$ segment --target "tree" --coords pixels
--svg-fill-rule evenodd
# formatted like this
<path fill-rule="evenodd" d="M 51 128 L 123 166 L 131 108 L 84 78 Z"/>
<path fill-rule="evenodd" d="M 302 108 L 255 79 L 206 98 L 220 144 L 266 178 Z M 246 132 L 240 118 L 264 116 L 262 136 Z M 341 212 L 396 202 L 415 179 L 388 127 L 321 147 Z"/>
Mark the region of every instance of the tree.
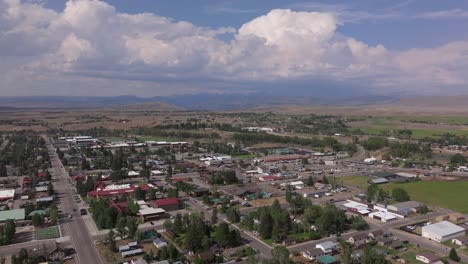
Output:
<path fill-rule="evenodd" d="M 172 177 L 173 173 L 173 169 L 171 165 L 170 164 L 167 168 L 166 175 L 166 181 L 169 182 Z"/>
<path fill-rule="evenodd" d="M 449 259 L 453 260 L 454 261 L 459 262 L 461 260 L 456 251 L 454 248 L 452 248 L 449 253 Z"/>
<path fill-rule="evenodd" d="M 120 217 L 118 221 L 117 220 L 116 229 L 121 239 L 125 238 L 125 237 L 127 233 L 126 222 L 126 218 L 124 217 Z"/>
<path fill-rule="evenodd" d="M 47 187 L 47 192 L 50 197 L 51 194 L 52 196 L 54 192 L 54 188 L 51 182 L 50 181 Z"/>
<path fill-rule="evenodd" d="M 451 164 L 462 165 L 467 163 L 467 160 L 462 154 L 458 153 L 454 155 L 450 158 L 450 162 Z"/>
<path fill-rule="evenodd" d="M 137 231 L 138 229 L 138 219 L 135 217 L 128 217 L 126 221 L 128 234 L 128 237 L 133 239 L 134 237 L 135 239 Z"/>
<path fill-rule="evenodd" d="M 233 223 L 238 223 L 240 220 L 240 212 L 238 208 L 231 207 L 226 210 L 226 215 L 228 220 Z"/>
<path fill-rule="evenodd" d="M 217 207 L 214 207 L 212 211 L 211 222 L 212 225 L 216 224 L 218 221 L 217 211 Z"/>
<path fill-rule="evenodd" d="M 110 230 L 107 235 L 106 240 L 107 243 L 111 252 L 117 252 L 117 247 L 115 239 L 115 234 L 113 230 L 114 229 L 110 229 Z"/>
<path fill-rule="evenodd" d="M 151 200 L 155 200 L 156 198 L 156 190 L 152 188 L 151 188 L 149 192 L 149 199 Z"/>
<path fill-rule="evenodd" d="M 145 198 L 145 192 L 141 189 L 142 188 L 138 186 L 135 190 L 135 199 L 138 200 L 144 200 Z"/>
<path fill-rule="evenodd" d="M 5 177 L 9 176 L 7 174 L 7 169 L 5 164 L 6 163 L 2 161 L 1 163 L 0 161 L 0 177 Z"/>
<path fill-rule="evenodd" d="M 183 230 L 182 217 L 180 213 L 177 213 L 174 219 L 173 226 L 173 230 L 175 234 L 180 234 L 182 231 Z"/>
<path fill-rule="evenodd" d="M 8 219 L 3 226 L 0 227 L 0 245 L 6 245 L 10 244 L 13 240 L 16 232 L 16 226 L 14 222 L 14 220 Z"/>
<path fill-rule="evenodd" d="M 329 184 L 329 182 L 328 178 L 324 175 L 322 178 L 322 183 L 325 184 Z"/>
<path fill-rule="evenodd" d="M 292 194 L 291 187 L 289 186 L 287 186 L 286 189 L 285 197 L 287 202 L 290 203 L 292 199 Z"/>
<path fill-rule="evenodd" d="M 33 226 L 37 227 L 41 225 L 43 221 L 43 219 L 41 215 L 37 213 L 32 216 L 32 222 Z"/>
<path fill-rule="evenodd" d="M 398 187 L 392 190 L 392 195 L 393 199 L 397 201 L 398 202 L 402 202 L 409 201 L 410 199 L 410 197 L 406 190 L 402 188 Z"/>
<path fill-rule="evenodd" d="M 272 218 L 270 213 L 269 208 L 265 207 L 261 207 L 260 210 L 260 220 L 259 233 L 262 238 L 265 239 L 271 238 L 272 230 L 273 226 L 272 225 Z"/>
<path fill-rule="evenodd" d="M 374 249 L 370 247 L 366 247 L 363 251 L 363 253 L 361 256 L 360 263 L 365 264 L 387 264 L 392 263 L 387 260 L 386 260 L 384 255 L 380 254 L 377 253 Z"/>
<path fill-rule="evenodd" d="M 309 176 L 307 182 L 307 186 L 310 186 L 308 187 L 313 186 L 314 186 L 314 181 L 312 176 Z"/>
<path fill-rule="evenodd" d="M 55 207 L 52 208 L 49 212 L 49 217 L 53 224 L 57 223 L 58 215 L 58 210 L 55 205 Z"/>
<path fill-rule="evenodd" d="M 289 256 L 290 254 L 287 248 L 283 246 L 275 246 L 271 251 L 272 256 L 273 258 L 272 259 L 273 263 L 282 264 L 288 264 L 292 263 L 292 262 Z"/>

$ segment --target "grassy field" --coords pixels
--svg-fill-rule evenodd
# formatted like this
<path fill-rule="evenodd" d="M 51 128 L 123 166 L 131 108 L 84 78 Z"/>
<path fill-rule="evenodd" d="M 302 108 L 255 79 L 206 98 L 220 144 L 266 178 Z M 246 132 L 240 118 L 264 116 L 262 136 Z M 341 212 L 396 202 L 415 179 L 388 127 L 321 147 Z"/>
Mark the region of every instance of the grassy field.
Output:
<path fill-rule="evenodd" d="M 345 176 L 338 178 L 337 179 L 339 183 L 343 183 L 345 186 L 348 185 L 349 185 L 362 188 L 367 188 L 368 184 L 369 177 L 358 175 L 355 175 L 351 176 Z"/>
<path fill-rule="evenodd" d="M 59 230 L 57 226 L 53 226 L 51 227 L 50 227 L 38 229 L 35 230 L 35 236 L 37 240 L 41 240 L 46 239 L 56 238 L 60 237 L 60 235 Z"/>
<path fill-rule="evenodd" d="M 412 131 L 412 138 L 418 139 L 426 137 L 439 137 L 444 134 L 449 133 L 457 135 L 468 135 L 468 130 L 456 130 L 434 129 L 427 129 L 413 128 Z M 386 135 L 388 131 L 389 132 L 395 128 L 386 127 L 374 126 L 370 126 L 368 127 L 357 127 L 366 133 L 372 135 Z"/>
<path fill-rule="evenodd" d="M 394 187 L 400 187 L 406 190 L 410 195 L 412 200 L 420 201 L 430 205 L 451 209 L 458 212 L 464 213 L 468 213 L 468 204 L 466 201 L 468 185 L 468 181 L 417 181 L 419 182 L 405 183 L 392 183 L 381 185 L 381 187 L 387 191 L 391 191 Z"/>
<path fill-rule="evenodd" d="M 143 141 L 165 141 L 168 139 L 159 137 L 151 136 L 142 136 L 138 138 Z"/>
<path fill-rule="evenodd" d="M 257 158 L 257 155 L 255 154 L 243 154 L 245 155 L 240 155 L 234 156 L 234 158 L 245 159 L 252 159 Z"/>

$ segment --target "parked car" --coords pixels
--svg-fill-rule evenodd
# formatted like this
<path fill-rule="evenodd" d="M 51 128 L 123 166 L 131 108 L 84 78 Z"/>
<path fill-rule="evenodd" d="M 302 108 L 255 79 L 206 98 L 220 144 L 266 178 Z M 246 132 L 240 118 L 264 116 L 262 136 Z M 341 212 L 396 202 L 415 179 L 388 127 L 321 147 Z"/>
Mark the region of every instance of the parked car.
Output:
<path fill-rule="evenodd" d="M 83 215 L 87 215 L 87 213 L 86 209 L 80 209 L 80 214 Z"/>

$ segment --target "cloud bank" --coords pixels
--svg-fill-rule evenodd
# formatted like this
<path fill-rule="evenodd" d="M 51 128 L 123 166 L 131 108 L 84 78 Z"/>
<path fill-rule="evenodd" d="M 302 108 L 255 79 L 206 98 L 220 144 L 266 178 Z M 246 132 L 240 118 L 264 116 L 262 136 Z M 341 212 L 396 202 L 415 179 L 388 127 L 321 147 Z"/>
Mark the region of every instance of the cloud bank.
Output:
<path fill-rule="evenodd" d="M 452 43 L 433 49 L 416 49 L 405 51 L 391 51 L 381 45 L 371 46 L 351 37 L 340 34 L 338 30 L 341 22 L 332 14 L 324 12 L 297 12 L 286 9 L 277 9 L 245 23 L 239 28 L 207 28 L 149 13 L 133 14 L 120 13 L 112 6 L 104 2 L 93 0 L 69 0 L 63 11 L 58 12 L 37 4 L 11 0 L 0 0 L 0 90 L 2 95 L 111 95 L 126 94 L 149 95 L 167 95 L 180 93 L 256 91 L 257 87 L 273 84 L 301 83 L 311 94 L 323 88 L 317 84 L 326 81 L 347 84 L 364 92 L 381 93 L 395 92 L 422 93 L 433 93 L 451 91 L 464 91 L 468 80 L 468 41 Z"/>

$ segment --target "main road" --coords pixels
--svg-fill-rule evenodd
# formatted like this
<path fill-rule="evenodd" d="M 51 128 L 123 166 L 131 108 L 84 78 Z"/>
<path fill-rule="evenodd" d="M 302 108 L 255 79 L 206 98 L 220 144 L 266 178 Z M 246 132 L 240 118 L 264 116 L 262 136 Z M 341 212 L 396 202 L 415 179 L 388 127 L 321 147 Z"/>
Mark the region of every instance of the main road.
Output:
<path fill-rule="evenodd" d="M 73 217 L 68 221 L 63 221 L 60 223 L 62 232 L 70 236 L 72 244 L 76 251 L 76 259 L 78 263 L 95 263 L 100 264 L 102 261 L 96 249 L 95 244 L 91 237 L 85 224 L 79 212 L 77 203 L 73 199 L 73 194 L 72 189 L 69 183 L 69 179 L 68 174 L 64 168 L 49 138 L 45 137 L 45 139 L 52 167 L 51 173 L 54 178 L 54 186 L 55 190 L 58 194 L 60 203 L 60 208 L 64 213 L 68 213 Z"/>

